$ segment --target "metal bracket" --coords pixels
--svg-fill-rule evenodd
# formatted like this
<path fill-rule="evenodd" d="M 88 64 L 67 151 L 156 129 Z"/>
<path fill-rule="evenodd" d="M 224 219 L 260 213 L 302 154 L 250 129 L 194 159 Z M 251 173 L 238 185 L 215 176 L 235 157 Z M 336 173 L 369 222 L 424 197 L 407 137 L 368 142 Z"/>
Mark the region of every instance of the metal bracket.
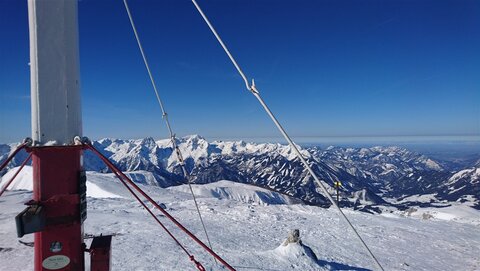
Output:
<path fill-rule="evenodd" d="M 17 232 L 17 236 L 20 238 L 27 234 L 41 231 L 45 228 L 46 224 L 46 219 L 45 212 L 43 207 L 39 205 L 30 205 L 24 210 L 15 217 Z"/>

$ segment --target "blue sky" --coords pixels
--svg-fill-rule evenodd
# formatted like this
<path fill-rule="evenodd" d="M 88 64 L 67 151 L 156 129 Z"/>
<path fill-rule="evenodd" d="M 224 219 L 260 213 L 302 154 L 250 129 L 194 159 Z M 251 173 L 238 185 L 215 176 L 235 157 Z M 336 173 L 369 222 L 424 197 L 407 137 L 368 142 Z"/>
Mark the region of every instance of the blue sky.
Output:
<path fill-rule="evenodd" d="M 200 4 L 248 76 L 254 78 L 263 97 L 293 137 L 315 137 L 480 135 L 480 1 L 351 1 L 197 0 Z M 265 138 L 279 135 L 253 96 L 246 91 L 240 77 L 189 0 L 130 0 L 129 4 L 159 89 L 177 135 L 199 134 L 209 138 Z M 84 134 L 94 139 L 105 137 L 136 138 L 151 136 L 164 139 L 167 133 L 121 0 L 109 1 L 81 0 L 79 7 L 80 55 Z M 30 134 L 28 22 L 26 1 L 0 0 L 0 142 L 17 142 Z"/>

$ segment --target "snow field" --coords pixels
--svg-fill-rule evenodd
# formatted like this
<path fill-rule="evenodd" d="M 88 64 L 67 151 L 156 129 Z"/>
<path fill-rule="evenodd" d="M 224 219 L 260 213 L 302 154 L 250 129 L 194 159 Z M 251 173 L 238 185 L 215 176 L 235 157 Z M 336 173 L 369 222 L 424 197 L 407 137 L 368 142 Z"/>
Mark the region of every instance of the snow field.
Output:
<path fill-rule="evenodd" d="M 195 191 L 203 191 L 199 197 L 200 208 L 209 232 L 214 250 L 238 270 L 373 270 L 373 264 L 353 234 L 348 229 L 335 210 L 297 204 L 269 204 L 252 197 L 257 188 L 241 184 L 234 184 L 225 181 L 205 186 L 194 185 Z M 386 270 L 480 270 L 480 232 L 478 224 L 467 221 L 460 223 L 453 220 L 425 219 L 417 217 L 403 217 L 396 214 L 374 215 L 348 210 L 344 210 Z M 88 216 L 84 225 L 86 234 L 120 234 L 112 238 L 112 270 L 196 270 L 187 257 L 146 212 L 110 174 L 89 173 L 89 191 L 88 206 Z M 16 237 L 14 216 L 24 208 L 23 203 L 32 197 L 29 191 L 7 191 L 0 199 L 0 270 L 33 270 L 33 249 L 20 244 Z M 144 190 L 160 203 L 164 203 L 170 213 L 201 239 L 205 240 L 190 194 L 182 187 L 166 189 L 141 185 Z M 161 217 L 161 221 L 165 223 L 194 256 L 209 270 L 224 270 L 215 264 L 208 254 L 165 219 Z M 299 229 L 302 242 L 311 248 L 318 258 L 317 262 L 298 247 L 280 247 L 290 229 Z M 480 221 L 478 210 L 470 214 L 475 221 Z M 24 236 L 23 241 L 33 241 L 33 235 Z M 219 198 L 214 192 L 222 191 L 226 193 Z"/>

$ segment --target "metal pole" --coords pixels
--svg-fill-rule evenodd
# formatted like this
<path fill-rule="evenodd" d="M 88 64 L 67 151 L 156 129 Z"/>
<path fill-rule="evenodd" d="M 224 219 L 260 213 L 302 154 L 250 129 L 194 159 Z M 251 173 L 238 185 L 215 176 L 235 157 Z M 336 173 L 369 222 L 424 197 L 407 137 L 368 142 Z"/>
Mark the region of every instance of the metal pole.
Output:
<path fill-rule="evenodd" d="M 30 37 L 31 99 L 32 111 L 32 133 L 33 145 L 31 149 L 33 170 L 33 204 L 44 208 L 44 213 L 40 215 L 44 222 L 38 229 L 26 233 L 34 232 L 34 271 L 59 270 L 84 270 L 83 222 L 86 217 L 85 186 L 85 179 L 82 173 L 82 146 L 74 146 L 74 136 L 81 136 L 82 128 L 80 94 L 77 7 L 77 0 L 28 0 L 29 29 Z"/>
<path fill-rule="evenodd" d="M 340 184 L 336 183 L 336 195 L 337 205 L 339 205 L 339 185 Z"/>

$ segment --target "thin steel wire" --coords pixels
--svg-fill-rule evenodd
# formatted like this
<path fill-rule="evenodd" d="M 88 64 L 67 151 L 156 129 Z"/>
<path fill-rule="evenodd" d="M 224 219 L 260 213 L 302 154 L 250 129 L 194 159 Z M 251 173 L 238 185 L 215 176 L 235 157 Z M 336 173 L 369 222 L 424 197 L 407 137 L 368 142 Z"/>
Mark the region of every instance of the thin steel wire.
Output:
<path fill-rule="evenodd" d="M 84 146 L 93 152 L 114 172 L 121 176 L 125 182 L 141 195 L 154 206 L 167 218 L 180 229 L 222 264 L 226 268 L 231 271 L 235 271 L 235 269 L 197 237 L 177 220 L 154 200 L 136 184 L 129 178 L 111 162 L 90 143 L 86 143 Z M 199 266 L 194 258 L 190 256 L 190 259 L 196 263 L 197 269 Z"/>
<path fill-rule="evenodd" d="M 176 138 L 170 123 L 168 117 L 164 104 L 159 94 L 154 78 L 152 74 L 137 31 L 136 27 L 134 23 L 133 18 L 128 5 L 127 0 L 123 0 L 125 8 L 137 42 L 140 51 L 151 82 L 153 88 L 159 105 L 161 109 L 162 113 L 162 117 L 165 121 L 169 134 L 172 143 L 172 147 L 176 154 L 177 159 L 181 167 L 183 173 L 188 185 L 201 223 L 208 243 L 210 248 L 213 249 L 209 236 L 208 232 L 199 208 L 198 202 L 193 190 L 191 181 L 191 177 L 186 168 L 182 153 L 181 152 L 176 141 Z M 214 259 L 216 263 L 216 259 L 214 258 Z"/>
<path fill-rule="evenodd" d="M 341 215 L 358 238 L 363 246 L 374 261 L 378 268 L 383 271 L 384 269 L 370 249 L 359 234 L 353 225 L 328 192 L 323 184 L 317 176 L 299 150 L 296 145 L 279 122 L 262 98 L 255 85 L 253 79 L 250 87 L 247 78 L 234 58 L 212 25 L 209 20 L 196 1 L 192 0 L 193 3 L 200 14 L 230 59 L 244 81 L 248 90 L 250 90 L 257 99 L 283 136 L 287 141 L 307 170 L 313 177 L 317 184 L 322 190 L 335 208 L 339 211 Z"/>
<path fill-rule="evenodd" d="M 0 191 L 0 196 L 7 190 L 10 185 L 21 171 L 28 162 L 32 156 L 32 153 L 30 153 L 27 158 L 23 161 L 21 165 L 15 173 L 11 178 L 4 186 Z"/>

